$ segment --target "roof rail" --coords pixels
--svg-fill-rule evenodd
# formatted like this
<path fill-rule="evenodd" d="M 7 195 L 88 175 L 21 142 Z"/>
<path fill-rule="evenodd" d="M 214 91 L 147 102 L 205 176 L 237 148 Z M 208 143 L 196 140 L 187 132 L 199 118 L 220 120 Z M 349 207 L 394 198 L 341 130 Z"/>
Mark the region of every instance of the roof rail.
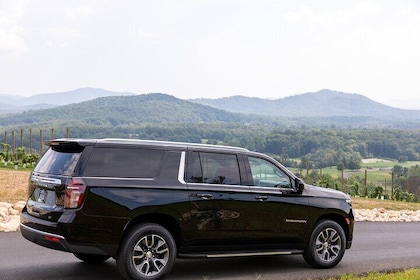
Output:
<path fill-rule="evenodd" d="M 221 145 L 206 144 L 198 143 L 177 142 L 173 141 L 150 140 L 135 139 L 119 138 L 118 138 L 106 138 L 102 139 L 98 139 L 98 141 L 109 142 L 120 142 L 138 144 L 156 144 L 181 147 L 201 147 L 217 149 L 233 150 L 240 151 L 249 151 L 248 149 L 240 147 Z"/>

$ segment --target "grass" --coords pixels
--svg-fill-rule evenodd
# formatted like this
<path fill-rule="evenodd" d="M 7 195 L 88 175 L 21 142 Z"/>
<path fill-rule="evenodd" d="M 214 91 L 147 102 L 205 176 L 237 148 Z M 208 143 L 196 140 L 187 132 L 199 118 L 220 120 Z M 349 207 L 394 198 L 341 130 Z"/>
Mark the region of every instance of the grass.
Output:
<path fill-rule="evenodd" d="M 416 280 L 420 279 L 420 268 L 413 268 L 415 269 L 410 269 L 402 271 L 397 272 L 385 273 L 371 272 L 366 275 L 362 276 L 346 275 L 344 275 L 339 278 L 329 278 L 329 280 Z"/>
<path fill-rule="evenodd" d="M 387 210 L 410 210 L 415 211 L 420 210 L 420 203 L 409 202 L 399 201 L 388 200 L 384 200 L 365 198 L 358 198 L 352 197 L 352 205 L 354 209 L 366 209 L 383 208 Z"/>

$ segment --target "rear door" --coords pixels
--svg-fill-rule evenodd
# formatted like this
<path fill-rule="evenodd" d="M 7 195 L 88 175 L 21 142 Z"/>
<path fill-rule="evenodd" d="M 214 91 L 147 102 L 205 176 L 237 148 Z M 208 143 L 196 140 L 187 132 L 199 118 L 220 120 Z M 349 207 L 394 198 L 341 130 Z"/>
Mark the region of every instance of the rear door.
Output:
<path fill-rule="evenodd" d="M 188 165 L 187 180 L 192 209 L 191 213 L 192 221 L 192 231 L 199 241 L 197 245 L 211 245 L 213 250 L 217 250 L 219 244 L 225 251 L 231 246 L 247 243 L 252 233 L 249 218 L 253 209 L 249 209 L 250 195 L 250 187 L 245 185 L 246 179 L 240 170 L 244 170 L 242 156 L 236 154 L 201 151 L 189 152 Z"/>
<path fill-rule="evenodd" d="M 83 147 L 75 143 L 66 143 L 68 144 L 50 147 L 37 164 L 30 176 L 29 185 L 29 197 L 27 203 L 27 210 L 30 215 L 43 219 L 47 221 L 56 222 L 60 217 L 64 210 L 65 188 L 79 160 Z"/>

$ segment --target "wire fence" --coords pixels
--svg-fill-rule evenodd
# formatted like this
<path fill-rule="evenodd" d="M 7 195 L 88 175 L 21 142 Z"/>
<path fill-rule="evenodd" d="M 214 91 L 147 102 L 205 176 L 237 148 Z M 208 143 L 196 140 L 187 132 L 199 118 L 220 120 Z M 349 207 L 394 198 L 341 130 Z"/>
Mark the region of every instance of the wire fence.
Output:
<path fill-rule="evenodd" d="M 70 138 L 70 131 L 68 127 L 63 131 L 52 128 L 48 130 L 40 130 L 35 132 L 31 128 L 27 131 L 21 129 L 17 131 L 13 130 L 9 131 L 5 131 L 1 134 L 3 134 L 2 141 L 0 141 L 2 148 L 2 153 L 9 153 L 13 159 L 16 159 L 18 152 L 21 152 L 31 154 L 36 154 L 40 156 L 44 153 L 45 149 L 45 141 L 50 139 L 54 139 L 58 136 L 59 137 L 63 137 Z"/>

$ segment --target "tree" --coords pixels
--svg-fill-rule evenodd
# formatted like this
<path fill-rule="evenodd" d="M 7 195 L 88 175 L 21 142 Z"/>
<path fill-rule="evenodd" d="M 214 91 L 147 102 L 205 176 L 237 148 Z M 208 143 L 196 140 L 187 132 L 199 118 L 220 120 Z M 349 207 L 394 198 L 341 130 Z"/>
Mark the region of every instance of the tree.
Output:
<path fill-rule="evenodd" d="M 337 165 L 337 170 L 339 171 L 343 171 L 345 168 L 345 166 L 343 162 L 339 162 Z"/>
<path fill-rule="evenodd" d="M 414 166 L 413 166 L 409 168 L 408 173 L 409 176 L 413 176 L 420 177 L 420 166 L 418 165 Z"/>
<path fill-rule="evenodd" d="M 317 170 L 312 170 L 309 174 L 309 181 L 313 183 L 313 184 L 317 184 L 320 179 L 319 174 Z"/>
<path fill-rule="evenodd" d="M 347 161 L 347 168 L 352 170 L 356 170 L 361 168 L 362 159 L 359 153 L 357 152 L 353 152 L 349 157 Z"/>

